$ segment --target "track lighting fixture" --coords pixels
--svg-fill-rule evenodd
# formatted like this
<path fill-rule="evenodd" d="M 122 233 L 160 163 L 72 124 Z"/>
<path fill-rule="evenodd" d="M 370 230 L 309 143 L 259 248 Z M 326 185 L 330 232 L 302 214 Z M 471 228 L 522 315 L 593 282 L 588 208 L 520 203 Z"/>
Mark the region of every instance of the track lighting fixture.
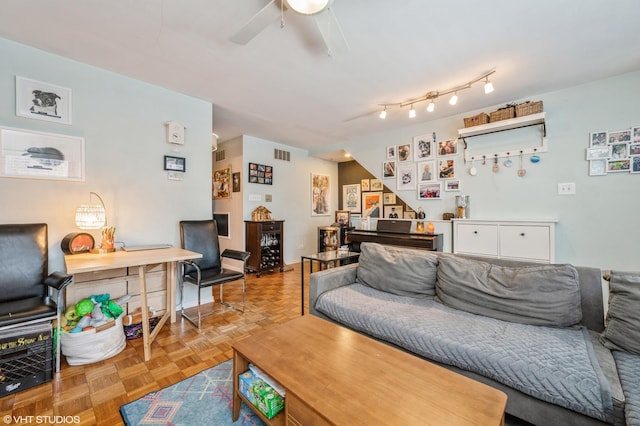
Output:
<path fill-rule="evenodd" d="M 387 109 L 396 107 L 399 108 L 410 107 L 409 115 L 410 119 L 416 117 L 416 112 L 413 104 L 425 101 L 429 101 L 427 108 L 426 107 L 427 112 L 433 112 L 435 109 L 435 100 L 439 97 L 450 94 L 453 94 L 449 100 L 449 104 L 453 106 L 457 104 L 458 98 L 457 92 L 471 88 L 473 84 L 484 80 L 484 91 L 486 95 L 494 91 L 493 85 L 489 80 L 489 76 L 496 72 L 494 69 L 466 83 L 443 91 L 432 91 L 428 92 L 422 96 L 402 102 L 394 103 L 380 104 L 381 109 L 378 116 L 382 119 L 385 119 L 387 115 Z"/>

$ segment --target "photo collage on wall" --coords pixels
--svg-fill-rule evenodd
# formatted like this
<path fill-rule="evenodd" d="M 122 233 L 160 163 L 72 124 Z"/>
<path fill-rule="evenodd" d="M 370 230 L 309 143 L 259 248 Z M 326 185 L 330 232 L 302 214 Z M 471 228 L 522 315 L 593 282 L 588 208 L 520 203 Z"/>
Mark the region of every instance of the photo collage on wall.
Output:
<path fill-rule="evenodd" d="M 382 173 L 383 179 L 396 178 L 396 189 L 401 190 L 417 190 L 417 197 L 421 200 L 433 200 L 442 198 L 442 191 L 460 191 L 460 181 L 458 177 L 458 158 L 460 151 L 457 139 L 437 141 L 435 132 L 414 137 L 412 143 L 388 146 L 386 148 L 385 160 L 382 164 Z"/>
<path fill-rule="evenodd" d="M 627 173 L 640 173 L 640 127 L 633 127 L 633 128 L 614 131 L 602 131 L 590 133 L 589 147 L 586 151 L 586 158 L 589 162 L 589 176 L 602 176 L 612 173 L 626 172 Z"/>
<path fill-rule="evenodd" d="M 249 163 L 249 167 L 248 172 L 249 180 L 248 178 L 249 183 L 254 183 L 272 185 L 273 183 L 273 167 L 271 166 L 253 163 Z"/>

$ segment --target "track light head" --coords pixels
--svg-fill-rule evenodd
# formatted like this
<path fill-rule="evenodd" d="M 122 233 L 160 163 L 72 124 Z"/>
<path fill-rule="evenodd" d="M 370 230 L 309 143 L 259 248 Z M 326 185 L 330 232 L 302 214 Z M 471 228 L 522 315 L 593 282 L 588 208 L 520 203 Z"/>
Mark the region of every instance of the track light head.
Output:
<path fill-rule="evenodd" d="M 484 87 L 484 90 L 485 94 L 488 94 L 494 91 L 494 88 L 492 82 L 490 82 L 488 77 L 487 75 Z"/>
<path fill-rule="evenodd" d="M 455 92 L 454 95 L 452 95 L 449 101 L 449 104 L 452 105 L 452 106 L 457 104 L 458 99 L 457 92 Z"/>
<path fill-rule="evenodd" d="M 435 109 L 435 103 L 433 99 L 429 102 L 429 103 L 426 109 L 428 113 L 429 112 L 433 112 Z"/>
<path fill-rule="evenodd" d="M 411 118 L 415 118 L 416 116 L 416 112 L 413 106 L 413 104 L 412 103 L 411 108 L 409 112 L 409 117 Z"/>
<path fill-rule="evenodd" d="M 386 119 L 387 113 L 386 105 L 384 109 L 385 110 L 380 111 L 379 116 L 380 119 Z"/>

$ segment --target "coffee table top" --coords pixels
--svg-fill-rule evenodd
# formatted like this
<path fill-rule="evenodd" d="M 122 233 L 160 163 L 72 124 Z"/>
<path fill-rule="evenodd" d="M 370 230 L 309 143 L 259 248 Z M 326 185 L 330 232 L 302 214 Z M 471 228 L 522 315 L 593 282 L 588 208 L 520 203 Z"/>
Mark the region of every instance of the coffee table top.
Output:
<path fill-rule="evenodd" d="M 321 252 L 313 254 L 301 256 L 302 260 L 306 259 L 327 262 L 358 257 L 360 254 L 359 252 L 355 252 L 340 250 L 333 250 L 331 251 Z"/>
<path fill-rule="evenodd" d="M 379 424 L 382 418 L 397 424 L 468 425 L 472 424 L 499 425 L 503 419 L 507 396 L 502 392 L 392 347 L 322 319 L 307 315 L 235 343 L 232 348 L 263 370 L 286 389 L 335 424 Z"/>

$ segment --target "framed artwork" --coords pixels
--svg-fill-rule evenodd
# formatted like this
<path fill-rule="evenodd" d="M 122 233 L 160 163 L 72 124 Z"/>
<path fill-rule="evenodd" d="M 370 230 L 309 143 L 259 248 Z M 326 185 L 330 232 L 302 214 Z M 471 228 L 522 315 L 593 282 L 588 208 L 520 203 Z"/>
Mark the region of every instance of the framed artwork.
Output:
<path fill-rule="evenodd" d="M 438 178 L 443 179 L 451 179 L 456 177 L 455 170 L 455 160 L 451 159 L 443 159 L 438 161 Z"/>
<path fill-rule="evenodd" d="M 607 174 L 607 159 L 601 159 L 597 160 L 593 160 L 589 161 L 589 175 L 592 176 L 602 176 Z"/>
<path fill-rule="evenodd" d="M 311 199 L 311 216 L 324 216 L 329 215 L 330 205 L 329 207 L 330 195 L 330 183 L 329 176 L 315 173 L 311 173 L 311 190 L 312 194 Z"/>
<path fill-rule="evenodd" d="M 411 161 L 412 156 L 411 149 L 411 144 L 406 144 L 402 145 L 398 145 L 397 150 L 397 157 L 398 161 L 403 162 Z"/>
<path fill-rule="evenodd" d="M 365 219 L 369 217 L 375 218 L 379 218 L 382 214 L 381 210 L 382 206 L 382 192 L 368 192 L 362 194 L 362 218 Z"/>
<path fill-rule="evenodd" d="M 404 211 L 403 219 L 416 219 L 416 212 L 414 211 Z"/>
<path fill-rule="evenodd" d="M 640 127 L 634 127 L 632 130 L 632 142 L 635 143 L 640 143 Z"/>
<path fill-rule="evenodd" d="M 605 131 L 599 131 L 601 132 L 596 132 L 590 133 L 590 147 L 597 147 L 606 146 L 607 144 L 607 132 Z"/>
<path fill-rule="evenodd" d="M 435 160 L 431 160 L 429 161 L 425 161 L 418 163 L 418 178 L 419 182 L 435 181 L 437 176 L 436 168 L 435 164 Z"/>
<path fill-rule="evenodd" d="M 382 163 L 382 177 L 385 178 L 391 178 L 395 177 L 396 163 L 395 161 L 387 161 Z"/>
<path fill-rule="evenodd" d="M 607 173 L 618 172 L 629 172 L 631 168 L 631 162 L 629 158 L 621 160 L 608 160 L 607 165 Z"/>
<path fill-rule="evenodd" d="M 370 189 L 373 191 L 382 191 L 383 189 L 383 184 L 381 180 L 377 179 L 371 179 L 370 182 Z"/>
<path fill-rule="evenodd" d="M 370 189 L 370 180 L 368 179 L 361 179 L 361 189 L 364 193 L 364 191 L 369 191 Z"/>
<path fill-rule="evenodd" d="M 395 159 L 396 157 L 396 146 L 394 145 L 390 146 L 387 146 L 386 149 L 386 158 L 390 160 Z"/>
<path fill-rule="evenodd" d="M 72 93 L 71 89 L 47 83 L 16 76 L 16 116 L 42 120 L 70 125 L 72 124 Z"/>
<path fill-rule="evenodd" d="M 183 157 L 168 156 L 164 155 L 164 170 L 172 171 L 185 172 L 186 170 L 186 159 Z"/>
<path fill-rule="evenodd" d="M 343 185 L 343 199 L 342 205 L 343 209 L 350 211 L 352 213 L 359 213 L 361 210 L 361 193 L 359 184 L 351 184 L 349 185 Z"/>
<path fill-rule="evenodd" d="M 85 143 L 84 138 L 80 137 L 27 130 L 4 127 L 0 127 L 0 177 L 62 180 L 75 181 L 85 181 Z"/>
<path fill-rule="evenodd" d="M 397 189 L 400 190 L 412 189 L 415 190 L 416 188 L 417 177 L 416 176 L 416 167 L 414 163 L 408 164 L 402 164 L 398 165 L 397 176 Z"/>
<path fill-rule="evenodd" d="M 611 146 L 607 146 L 606 144 L 603 146 L 598 146 L 587 148 L 586 155 L 586 159 L 589 160 L 607 159 L 607 158 L 611 157 Z"/>
<path fill-rule="evenodd" d="M 451 179 L 444 182 L 444 191 L 460 191 L 461 189 L 460 185 L 460 180 L 458 179 Z"/>
<path fill-rule="evenodd" d="M 433 145 L 435 141 L 435 132 L 432 133 L 414 137 L 413 139 L 414 153 L 414 161 L 418 161 L 433 158 L 434 152 Z"/>
<path fill-rule="evenodd" d="M 427 182 L 425 183 L 420 183 L 418 186 L 418 200 L 433 200 L 441 198 L 441 182 Z"/>
<path fill-rule="evenodd" d="M 272 185 L 273 183 L 273 167 L 271 166 L 254 163 L 249 163 L 249 167 L 248 171 L 249 177 L 248 179 L 249 183 L 254 183 Z"/>
<path fill-rule="evenodd" d="M 349 226 L 351 222 L 350 219 L 350 214 L 351 214 L 349 210 L 336 210 L 335 213 L 335 223 L 337 223 L 344 226 Z"/>
<path fill-rule="evenodd" d="M 628 157 L 628 144 L 626 143 L 615 143 L 608 145 L 611 149 L 610 154 L 610 158 L 613 159 L 623 159 L 627 157 Z"/>
<path fill-rule="evenodd" d="M 629 144 L 629 156 L 639 156 L 640 154 L 640 143 L 633 143 Z"/>
<path fill-rule="evenodd" d="M 240 172 L 236 172 L 232 174 L 232 191 L 235 192 L 241 192 L 241 176 Z"/>
<path fill-rule="evenodd" d="M 640 173 L 640 156 L 636 156 L 631 158 L 632 163 L 630 173 Z"/>
<path fill-rule="evenodd" d="M 438 142 L 438 156 L 444 156 L 457 155 L 458 151 L 458 139 L 452 139 L 454 140 L 449 140 Z"/>
<path fill-rule="evenodd" d="M 231 198 L 230 192 L 231 174 L 231 170 L 228 166 L 227 168 L 216 170 L 214 171 L 212 180 L 213 184 L 213 199 L 226 199 Z"/>
<path fill-rule="evenodd" d="M 388 206 L 384 206 L 384 218 L 393 219 L 402 219 L 403 217 L 403 209 L 402 205 L 386 205 Z"/>
<path fill-rule="evenodd" d="M 222 213 L 214 212 L 213 214 L 213 218 L 216 222 L 218 236 L 225 238 L 230 239 L 230 213 L 226 212 Z"/>
<path fill-rule="evenodd" d="M 392 204 L 396 204 L 396 194 L 394 193 L 384 193 L 383 196 L 383 204 L 385 205 Z"/>
<path fill-rule="evenodd" d="M 609 144 L 620 143 L 626 143 L 631 142 L 631 129 L 627 129 L 627 130 L 616 131 L 608 133 L 608 142 Z"/>

